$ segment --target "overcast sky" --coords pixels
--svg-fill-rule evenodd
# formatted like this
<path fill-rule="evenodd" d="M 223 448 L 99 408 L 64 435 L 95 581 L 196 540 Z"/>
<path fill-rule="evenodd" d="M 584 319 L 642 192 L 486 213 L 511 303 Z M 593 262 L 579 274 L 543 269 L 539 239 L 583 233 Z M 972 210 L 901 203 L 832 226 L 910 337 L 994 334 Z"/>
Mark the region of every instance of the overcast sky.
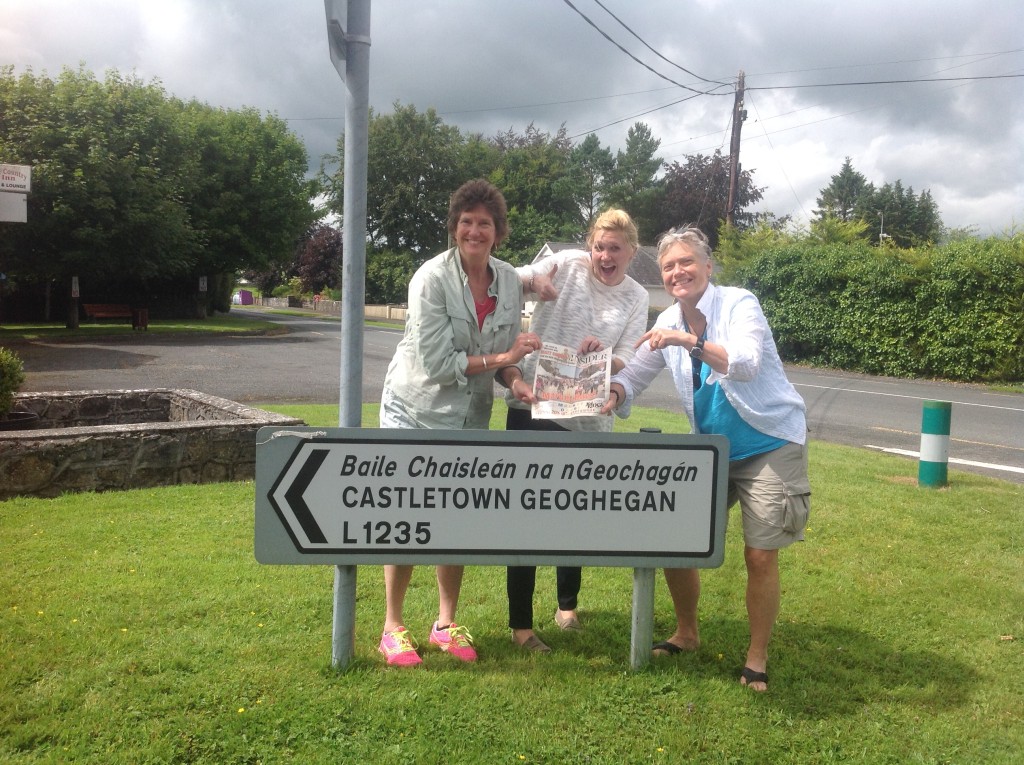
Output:
<path fill-rule="evenodd" d="M 728 152 L 734 84 L 741 69 L 746 75 L 748 117 L 742 128 L 741 163 L 767 191 L 758 208 L 805 223 L 814 212 L 816 198 L 847 157 L 876 187 L 898 179 L 918 192 L 929 188 L 948 227 L 975 226 L 982 236 L 1024 226 L 1024 8 L 1020 0 L 777 0 L 530 0 L 373 0 L 371 14 L 370 100 L 376 112 L 390 113 L 394 101 L 437 110 L 445 122 L 489 137 L 510 128 L 522 133 L 530 123 L 552 134 L 562 125 L 577 142 L 593 131 L 605 146 L 620 149 L 629 126 L 643 120 L 661 141 L 660 157 L 683 163 L 686 154 Z M 228 108 L 249 106 L 281 116 L 304 141 L 314 168 L 343 131 L 344 86 L 329 59 L 323 0 L 0 0 L 0 63 L 56 77 L 64 66 L 84 66 L 101 77 L 110 68 L 160 82 L 170 94 Z M 949 81 L 824 87 L 828 84 L 942 78 L 991 78 Z M 595 26 L 644 63 L 638 63 L 602 36 Z M 696 96 L 685 87 L 722 94 Z"/>

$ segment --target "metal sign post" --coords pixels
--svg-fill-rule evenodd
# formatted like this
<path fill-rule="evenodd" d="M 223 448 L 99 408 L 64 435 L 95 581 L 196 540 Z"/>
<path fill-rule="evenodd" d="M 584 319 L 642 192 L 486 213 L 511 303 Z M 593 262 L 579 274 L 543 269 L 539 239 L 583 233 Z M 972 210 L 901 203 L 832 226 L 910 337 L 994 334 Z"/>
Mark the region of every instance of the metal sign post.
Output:
<path fill-rule="evenodd" d="M 361 425 L 363 328 L 365 295 L 366 191 L 368 164 L 370 0 L 325 0 L 326 19 L 330 58 L 346 87 L 344 167 L 343 251 L 339 423 L 343 427 L 357 428 Z M 333 665 L 344 667 L 352 657 L 355 609 L 356 570 L 354 565 L 342 565 L 335 572 L 334 606 Z"/>

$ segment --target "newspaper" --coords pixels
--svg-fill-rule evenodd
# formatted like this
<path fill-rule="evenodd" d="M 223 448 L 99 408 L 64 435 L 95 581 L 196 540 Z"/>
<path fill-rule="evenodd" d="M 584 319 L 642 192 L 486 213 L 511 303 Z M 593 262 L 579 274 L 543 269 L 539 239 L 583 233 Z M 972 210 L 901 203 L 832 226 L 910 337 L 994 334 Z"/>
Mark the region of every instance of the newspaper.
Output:
<path fill-rule="evenodd" d="M 611 369 L 611 348 L 580 355 L 565 346 L 545 342 L 540 350 L 532 392 L 538 400 L 532 407 L 533 418 L 555 419 L 579 416 L 598 415 L 609 394 L 609 385 Z"/>

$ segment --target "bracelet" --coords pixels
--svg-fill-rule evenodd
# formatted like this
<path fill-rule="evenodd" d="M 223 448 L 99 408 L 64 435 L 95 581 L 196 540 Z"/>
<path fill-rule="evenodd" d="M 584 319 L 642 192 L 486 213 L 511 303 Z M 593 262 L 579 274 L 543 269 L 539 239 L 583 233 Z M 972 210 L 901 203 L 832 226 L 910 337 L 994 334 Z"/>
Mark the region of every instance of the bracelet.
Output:
<path fill-rule="evenodd" d="M 616 408 L 621 402 L 621 397 L 617 390 L 613 389 L 610 389 L 610 393 L 614 395 L 616 399 Z"/>
<path fill-rule="evenodd" d="M 484 370 L 487 370 L 488 366 L 485 355 L 481 355 L 481 357 L 483 365 Z"/>
<path fill-rule="evenodd" d="M 534 293 L 534 285 L 535 275 L 531 275 L 529 283 L 529 287 L 528 291 L 532 293 L 533 291 Z"/>

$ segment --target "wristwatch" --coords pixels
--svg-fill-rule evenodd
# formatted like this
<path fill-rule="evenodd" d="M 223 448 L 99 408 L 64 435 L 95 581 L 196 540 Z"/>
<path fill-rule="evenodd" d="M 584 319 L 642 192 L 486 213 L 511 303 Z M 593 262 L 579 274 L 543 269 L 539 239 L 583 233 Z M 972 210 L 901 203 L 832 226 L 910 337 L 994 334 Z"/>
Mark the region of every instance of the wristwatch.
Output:
<path fill-rule="evenodd" d="M 701 336 L 696 342 L 693 347 L 689 352 L 690 357 L 696 360 L 700 360 L 703 355 L 703 351 L 705 343 L 705 339 Z"/>

